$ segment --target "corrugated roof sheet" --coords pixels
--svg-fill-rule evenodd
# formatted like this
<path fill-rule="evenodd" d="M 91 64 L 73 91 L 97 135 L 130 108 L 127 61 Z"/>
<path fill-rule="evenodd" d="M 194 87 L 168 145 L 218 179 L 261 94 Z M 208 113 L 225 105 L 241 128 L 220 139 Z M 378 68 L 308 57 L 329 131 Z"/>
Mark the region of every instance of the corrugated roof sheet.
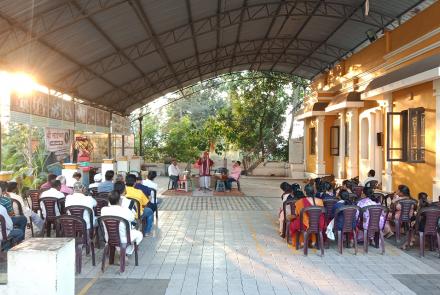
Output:
<path fill-rule="evenodd" d="M 291 73 L 310 79 L 365 42 L 367 30 L 379 31 L 385 26 L 397 26 L 399 16 L 401 21 L 405 21 L 415 14 L 414 7 L 426 8 L 435 0 L 394 0 L 380 1 L 370 0 L 370 16 L 364 16 L 364 0 L 335 0 L 329 1 L 307 0 L 270 0 L 184 0 L 115 0 L 111 1 L 93 0 L 61 1 L 39 0 L 2 0 L 0 4 L 0 59 L 13 68 L 27 69 L 38 76 L 38 80 L 59 90 L 74 94 L 82 99 L 94 102 L 115 111 L 126 113 L 164 93 L 221 73 L 250 69 L 257 70 L 273 70 Z"/>

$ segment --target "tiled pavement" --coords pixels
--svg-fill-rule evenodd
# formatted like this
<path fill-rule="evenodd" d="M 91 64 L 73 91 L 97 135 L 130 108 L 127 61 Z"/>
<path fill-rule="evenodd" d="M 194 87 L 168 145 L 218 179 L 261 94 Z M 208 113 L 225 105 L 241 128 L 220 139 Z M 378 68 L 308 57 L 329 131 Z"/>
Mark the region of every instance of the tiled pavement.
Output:
<path fill-rule="evenodd" d="M 134 257 L 129 257 L 126 272 L 120 275 L 118 265 L 108 266 L 103 274 L 100 269 L 101 251 L 97 251 L 97 265 L 92 267 L 90 257 L 84 258 L 82 273 L 78 275 L 76 293 L 80 295 L 115 294 L 165 294 L 169 295 L 180 294 L 225 294 L 384 294 L 431 294 L 439 294 L 440 260 L 431 253 L 426 259 L 417 258 L 413 252 L 405 253 L 387 242 L 385 255 L 380 255 L 378 249 L 370 248 L 368 254 L 364 254 L 361 248 L 356 257 L 350 249 L 345 250 L 343 255 L 338 254 L 333 244 L 322 258 L 316 250 L 312 250 L 307 257 L 286 244 L 277 234 L 276 216 L 279 200 L 278 186 L 281 180 L 255 179 L 242 179 L 242 187 L 247 195 L 257 195 L 261 197 L 242 197 L 238 200 L 234 197 L 208 197 L 212 200 L 177 200 L 173 197 L 165 198 L 159 218 L 159 223 L 155 230 L 154 237 L 144 239 L 140 246 L 139 266 L 134 267 Z"/>
<path fill-rule="evenodd" d="M 378 249 L 370 248 L 368 254 L 364 254 L 362 248 L 356 257 L 350 249 L 345 250 L 342 256 L 337 253 L 333 244 L 322 258 L 316 250 L 312 250 L 307 257 L 286 244 L 277 234 L 275 219 L 279 197 L 269 197 L 279 193 L 274 190 L 261 197 L 242 197 L 240 202 L 232 198 L 224 203 L 220 201 L 182 200 L 181 204 L 172 197 L 164 200 L 163 210 L 160 211 L 159 224 L 154 237 L 146 239 L 141 243 L 139 267 L 135 267 L 133 258 L 129 258 L 129 264 L 125 273 L 121 275 L 118 271 L 118 266 L 109 266 L 102 275 L 99 265 L 92 267 L 88 258 L 83 268 L 83 272 L 78 278 L 98 278 L 97 283 L 101 278 L 165 279 L 169 280 L 165 293 L 169 295 L 180 294 L 355 294 L 412 294 L 419 293 L 422 289 L 416 281 L 420 281 L 420 277 L 429 277 L 431 284 L 424 289 L 438 291 L 439 286 L 435 284 L 435 278 L 440 277 L 440 269 L 429 266 L 422 260 L 412 256 L 387 243 L 385 255 L 380 255 Z M 248 208 L 249 201 L 258 204 L 253 208 Z M 96 261 L 100 261 L 102 253 L 98 252 Z M 276 188 L 280 181 L 274 181 L 272 185 Z"/>

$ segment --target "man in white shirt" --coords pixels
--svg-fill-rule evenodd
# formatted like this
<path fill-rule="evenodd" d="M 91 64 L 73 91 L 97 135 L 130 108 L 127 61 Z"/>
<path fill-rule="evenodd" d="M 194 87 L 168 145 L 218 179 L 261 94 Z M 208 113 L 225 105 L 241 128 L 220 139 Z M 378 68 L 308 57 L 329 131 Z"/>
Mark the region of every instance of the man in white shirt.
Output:
<path fill-rule="evenodd" d="M 364 187 L 368 182 L 375 180 L 373 181 L 377 181 L 377 179 L 375 177 L 375 170 L 371 169 L 368 173 L 367 177 L 363 182 Z"/>
<path fill-rule="evenodd" d="M 123 218 L 129 222 L 130 227 L 131 227 L 131 223 L 135 220 L 135 214 L 129 209 L 120 205 L 121 201 L 120 195 L 118 191 L 112 191 L 109 195 L 108 201 L 110 205 L 102 208 L 101 212 L 101 216 L 118 216 Z M 134 228 L 130 228 L 130 237 L 132 242 L 136 242 L 138 246 L 143 238 L 143 234 L 139 231 Z M 122 223 L 120 223 L 119 228 L 119 232 L 122 244 L 127 242 L 125 225 Z M 127 246 L 126 254 L 129 255 L 133 254 L 134 249 L 133 245 Z M 105 231 L 106 241 L 108 238 L 106 230 Z"/>
<path fill-rule="evenodd" d="M 60 180 L 55 180 L 51 181 L 51 188 L 43 192 L 40 197 L 40 200 L 49 197 L 60 199 L 64 199 L 65 195 L 60 191 L 61 189 L 61 184 Z M 43 202 L 40 201 L 40 206 L 42 210 L 42 214 L 45 219 L 46 216 L 46 211 Z M 55 208 L 56 216 L 60 216 L 59 208 L 57 205 Z"/>
<path fill-rule="evenodd" d="M 154 180 L 157 176 L 157 175 L 156 171 L 149 171 L 148 176 L 147 174 L 147 179 L 143 180 L 142 183 L 143 185 L 156 190 L 157 193 L 158 189 L 158 185 Z M 151 191 L 150 200 L 153 204 L 155 199 L 154 196 L 155 192 L 153 191 Z M 160 198 L 156 198 L 157 200 L 157 205 L 159 205 L 162 201 L 162 199 Z"/>
<path fill-rule="evenodd" d="M 172 182 L 172 189 L 177 189 L 178 185 L 179 176 L 180 174 L 180 170 L 175 159 L 173 159 L 171 164 L 168 168 L 168 173 L 169 177 Z"/>
<path fill-rule="evenodd" d="M 5 221 L 6 231 L 7 238 L 12 238 L 15 243 L 17 243 L 23 240 L 24 240 L 24 233 L 21 229 L 15 228 L 14 228 L 12 220 L 8 214 L 7 210 L 4 206 L 0 205 L 0 215 L 4 216 Z M 0 232 L 0 238 L 3 239 L 1 231 Z"/>
<path fill-rule="evenodd" d="M 86 206 L 92 210 L 93 222 L 93 223 L 91 223 L 89 213 L 86 211 L 84 211 L 83 219 L 86 221 L 87 229 L 90 229 L 92 224 L 95 226 L 97 225 L 96 220 L 93 209 L 96 207 L 97 203 L 95 199 L 93 197 L 84 195 L 85 188 L 83 184 L 80 182 L 75 182 L 73 188 L 74 193 L 73 194 L 66 197 L 66 201 L 65 205 L 66 207 L 76 205 Z"/>
<path fill-rule="evenodd" d="M 102 174 L 100 173 L 94 175 L 94 183 L 93 183 L 89 185 L 89 189 L 95 188 L 99 188 L 98 187 L 102 180 Z"/>

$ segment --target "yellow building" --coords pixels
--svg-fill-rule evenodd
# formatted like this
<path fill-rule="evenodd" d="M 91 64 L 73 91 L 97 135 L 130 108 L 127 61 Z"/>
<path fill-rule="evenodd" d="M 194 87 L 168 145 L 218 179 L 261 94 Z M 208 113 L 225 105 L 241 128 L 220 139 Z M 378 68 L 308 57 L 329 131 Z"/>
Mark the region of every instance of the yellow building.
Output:
<path fill-rule="evenodd" d="M 297 118 L 304 121 L 304 152 L 306 177 L 334 174 L 339 180 L 359 176 L 361 181 L 366 178 L 369 170 L 374 169 L 385 190 L 394 192 L 399 184 L 409 185 L 413 197 L 423 190 L 434 200 L 438 200 L 440 193 L 440 153 L 436 153 L 440 148 L 440 18 L 440 3 L 438 2 L 392 31 L 388 31 L 380 38 L 338 64 L 327 72 L 314 78 L 312 82 L 312 94 L 306 98 L 303 112 Z"/>

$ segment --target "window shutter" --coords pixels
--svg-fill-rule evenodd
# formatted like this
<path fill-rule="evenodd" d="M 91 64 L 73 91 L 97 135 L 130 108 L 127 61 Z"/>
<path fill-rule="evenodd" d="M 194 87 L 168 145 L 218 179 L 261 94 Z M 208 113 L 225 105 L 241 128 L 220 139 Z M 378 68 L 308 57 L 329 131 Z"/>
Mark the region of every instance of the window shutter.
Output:
<path fill-rule="evenodd" d="M 424 116 L 425 108 L 413 108 L 408 110 L 408 161 L 413 162 L 424 162 L 425 150 L 424 145 L 425 137 L 425 123 Z"/>

